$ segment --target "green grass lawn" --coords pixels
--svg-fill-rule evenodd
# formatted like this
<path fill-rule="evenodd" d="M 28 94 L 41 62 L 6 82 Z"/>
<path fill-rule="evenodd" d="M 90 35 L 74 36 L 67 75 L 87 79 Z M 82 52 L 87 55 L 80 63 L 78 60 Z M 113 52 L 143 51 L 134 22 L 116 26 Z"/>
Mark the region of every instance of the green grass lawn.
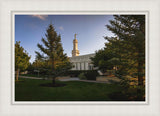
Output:
<path fill-rule="evenodd" d="M 67 85 L 63 87 L 48 87 L 40 86 L 41 84 L 50 83 L 52 82 L 49 80 L 40 80 L 28 79 L 24 79 L 20 78 L 21 81 L 17 82 L 15 82 L 15 101 L 113 101 L 109 98 L 109 94 L 114 93 L 112 92 L 117 92 L 121 91 L 121 87 L 115 84 L 96 83 L 84 82 L 77 81 L 61 82 L 57 81 L 57 83 L 63 83 Z"/>
<path fill-rule="evenodd" d="M 20 74 L 20 76 L 24 76 L 33 77 L 38 77 L 38 74 Z M 44 75 L 39 75 L 39 77 L 44 77 Z"/>

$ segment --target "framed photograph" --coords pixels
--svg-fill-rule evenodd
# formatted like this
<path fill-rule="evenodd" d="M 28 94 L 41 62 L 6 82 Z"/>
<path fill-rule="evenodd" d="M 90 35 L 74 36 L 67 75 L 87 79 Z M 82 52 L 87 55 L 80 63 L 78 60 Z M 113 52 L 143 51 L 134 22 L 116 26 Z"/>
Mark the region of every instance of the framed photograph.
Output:
<path fill-rule="evenodd" d="M 156 116 L 160 115 L 160 87 L 159 85 L 160 81 L 159 76 L 160 62 L 159 45 L 160 41 L 159 36 L 159 21 L 160 17 L 159 12 L 159 1 L 152 2 L 151 0 L 145 1 L 127 1 L 123 0 L 119 1 L 100 1 L 96 0 L 92 2 L 88 0 L 66 1 L 63 0 L 43 1 L 30 0 L 26 1 L 10 1 L 0 0 L 0 17 L 0 49 L 1 53 L 0 62 L 1 63 L 0 70 L 0 115 L 4 116 L 9 115 L 62 115 L 107 115 L 107 114 L 115 116 L 122 115 L 139 115 Z"/>
<path fill-rule="evenodd" d="M 84 104 L 88 103 L 93 104 L 113 104 L 124 104 L 122 103 L 131 104 L 147 104 L 148 100 L 148 90 L 147 86 L 148 80 L 147 72 L 147 67 L 145 70 L 145 65 L 148 66 L 147 61 L 145 64 L 145 59 L 148 60 L 145 56 L 145 46 L 148 46 L 147 41 L 148 43 L 147 35 L 145 35 L 145 31 L 142 31 L 143 35 L 142 40 L 132 37 L 134 42 L 127 38 L 128 34 L 124 34 L 127 39 L 120 39 L 116 38 L 123 32 L 118 33 L 116 32 L 110 33 L 104 28 L 106 24 L 108 29 L 117 26 L 115 25 L 110 25 L 110 21 L 120 22 L 124 23 L 126 28 L 132 28 L 127 25 L 136 25 L 129 22 L 132 18 L 138 25 L 138 31 L 141 31 L 139 27 L 148 29 L 148 12 L 143 12 L 131 13 L 126 14 L 118 13 L 118 15 L 108 14 L 105 12 L 69 12 L 64 14 L 63 12 L 49 12 L 45 14 L 40 12 L 34 12 L 37 14 L 29 14 L 26 12 L 12 12 L 12 21 L 13 25 L 12 29 L 14 33 L 12 37 L 15 44 L 13 51 L 14 63 L 13 70 L 14 74 L 12 79 L 13 87 L 12 94 L 13 104 L 21 103 L 26 104 L 48 103 L 77 104 L 77 103 Z M 143 82 L 142 86 L 140 86 L 140 76 L 134 73 L 138 72 L 137 67 L 139 68 L 138 62 L 142 63 L 142 73 L 147 76 L 142 76 Z M 37 81 L 37 85 L 31 84 L 36 78 L 43 81 Z M 54 74 L 50 74 L 50 64 L 54 64 L 54 68 L 51 72 Z M 140 57 L 144 60 L 137 61 L 138 54 L 144 54 Z M 63 81 L 73 81 L 71 82 L 65 82 L 61 83 L 55 82 L 56 80 Z M 60 33 L 57 40 L 53 33 Z M 59 50 L 63 49 L 61 57 L 60 57 Z M 124 33 L 136 33 L 129 30 Z M 105 39 L 104 38 L 102 32 L 107 33 Z M 27 51 L 22 54 L 22 48 Z M 41 53 L 45 54 L 47 56 L 42 57 Z M 79 34 L 73 34 L 74 30 Z M 138 88 L 139 87 L 142 92 L 138 92 Z M 59 54 L 54 56 L 50 53 Z M 65 54 L 69 59 L 65 59 Z M 72 66 L 68 69 L 70 63 Z M 62 46 L 58 47 L 57 48 L 57 44 Z M 46 28 L 46 32 L 42 31 Z M 117 33 L 117 37 L 113 35 Z M 141 52 L 137 52 L 140 48 Z M 103 61 L 103 65 L 99 63 Z M 41 90 L 45 90 L 42 94 Z M 25 94 L 29 92 L 29 96 Z M 51 23 L 52 20 L 56 23 Z M 127 48 L 127 53 L 124 53 Z M 60 59 L 63 58 L 63 63 Z M 43 37 L 41 43 L 41 36 Z M 64 61 L 68 63 L 65 65 Z M 122 27 L 121 30 L 125 30 Z M 129 57 L 129 51 L 131 55 Z M 148 54 L 146 51 L 146 57 Z M 57 61 L 62 63 L 56 63 Z M 50 58 L 54 57 L 53 60 Z M 31 88 L 28 87 L 29 84 Z M 63 67 L 60 66 L 63 64 Z"/>

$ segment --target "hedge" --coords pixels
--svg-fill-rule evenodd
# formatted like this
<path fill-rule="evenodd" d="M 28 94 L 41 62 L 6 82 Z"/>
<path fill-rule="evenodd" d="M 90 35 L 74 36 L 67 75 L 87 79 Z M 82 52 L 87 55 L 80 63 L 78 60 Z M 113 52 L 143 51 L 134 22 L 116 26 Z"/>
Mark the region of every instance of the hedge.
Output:
<path fill-rule="evenodd" d="M 72 77 L 78 77 L 78 75 L 81 75 L 79 74 L 84 73 L 86 78 L 88 79 L 86 80 L 96 80 L 96 77 L 100 74 L 98 74 L 97 70 L 72 70 L 68 71 L 66 75 L 68 75 Z"/>

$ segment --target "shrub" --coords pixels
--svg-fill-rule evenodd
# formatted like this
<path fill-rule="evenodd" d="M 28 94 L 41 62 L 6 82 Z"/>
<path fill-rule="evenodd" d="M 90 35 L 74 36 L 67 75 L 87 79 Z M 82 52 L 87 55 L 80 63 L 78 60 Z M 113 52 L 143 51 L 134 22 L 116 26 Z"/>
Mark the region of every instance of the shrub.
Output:
<path fill-rule="evenodd" d="M 98 74 L 97 70 L 73 70 L 69 71 L 66 73 L 72 77 L 77 77 L 82 73 L 84 73 L 84 77 L 85 76 L 87 80 L 96 80 L 96 78 L 98 75 Z"/>
<path fill-rule="evenodd" d="M 98 74 L 97 70 L 89 70 L 91 71 L 87 71 L 87 73 L 85 75 L 88 81 L 89 80 L 96 80 L 96 78 L 98 75 Z"/>
<path fill-rule="evenodd" d="M 79 77 L 77 76 L 82 73 L 86 73 L 91 70 L 71 70 L 67 72 L 66 75 L 68 75 L 72 77 Z"/>
<path fill-rule="evenodd" d="M 72 77 L 78 77 L 79 74 L 83 72 L 81 71 L 75 70 L 72 70 L 68 71 L 66 75 L 68 75 Z"/>
<path fill-rule="evenodd" d="M 82 81 L 82 79 L 85 80 L 87 79 L 84 72 L 82 74 L 81 72 L 78 76 Z"/>

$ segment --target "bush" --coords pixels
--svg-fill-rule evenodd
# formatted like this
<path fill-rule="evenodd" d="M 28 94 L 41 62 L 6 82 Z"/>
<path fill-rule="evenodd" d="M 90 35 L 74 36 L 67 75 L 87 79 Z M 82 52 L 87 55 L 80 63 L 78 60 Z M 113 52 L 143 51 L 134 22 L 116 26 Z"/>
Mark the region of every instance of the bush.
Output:
<path fill-rule="evenodd" d="M 87 79 L 85 75 L 85 73 L 81 73 L 77 76 L 82 80 L 86 80 Z"/>
<path fill-rule="evenodd" d="M 66 75 L 68 75 L 72 77 L 78 77 L 78 75 L 80 75 L 82 73 L 86 73 L 91 70 L 71 70 L 67 72 L 66 71 Z"/>
<path fill-rule="evenodd" d="M 97 70 L 73 70 L 69 71 L 66 73 L 72 77 L 77 77 L 82 73 L 84 73 L 84 77 L 85 76 L 87 80 L 96 80 L 96 78 L 98 75 L 98 74 Z"/>
<path fill-rule="evenodd" d="M 98 75 L 98 74 L 97 70 L 89 70 L 91 71 L 87 71 L 87 73 L 85 75 L 88 81 L 89 80 L 96 80 L 96 78 Z"/>
<path fill-rule="evenodd" d="M 71 70 L 67 72 L 67 76 L 68 75 L 72 77 L 79 77 L 77 76 L 85 71 L 79 70 Z"/>

